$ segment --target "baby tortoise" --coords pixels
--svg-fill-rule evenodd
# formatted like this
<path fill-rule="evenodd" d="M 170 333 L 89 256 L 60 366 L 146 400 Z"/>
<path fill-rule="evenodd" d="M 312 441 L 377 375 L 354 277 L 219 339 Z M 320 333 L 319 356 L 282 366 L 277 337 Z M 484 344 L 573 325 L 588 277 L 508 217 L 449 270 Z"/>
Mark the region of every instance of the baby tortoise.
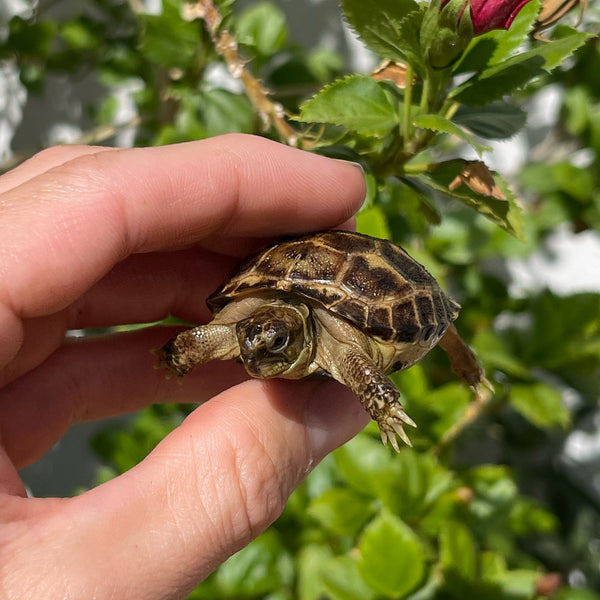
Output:
<path fill-rule="evenodd" d="M 438 343 L 448 354 L 454 371 L 474 389 L 487 380 L 474 355 L 452 325 L 459 312 L 459 305 L 441 290 L 433 276 L 401 248 L 389 241 L 347 231 L 325 231 L 274 244 L 244 262 L 225 284 L 206 300 L 215 317 L 210 323 L 179 333 L 156 352 L 159 358 L 158 367 L 165 367 L 170 374 L 183 376 L 199 364 L 216 359 L 239 359 L 252 377 L 300 379 L 310 375 L 323 375 L 337 380 L 352 389 L 364 407 L 379 426 L 384 445 L 388 442 L 398 451 L 396 435 L 411 446 L 402 424 L 416 425 L 399 403 L 400 393 L 386 374 L 412 366 Z"/>

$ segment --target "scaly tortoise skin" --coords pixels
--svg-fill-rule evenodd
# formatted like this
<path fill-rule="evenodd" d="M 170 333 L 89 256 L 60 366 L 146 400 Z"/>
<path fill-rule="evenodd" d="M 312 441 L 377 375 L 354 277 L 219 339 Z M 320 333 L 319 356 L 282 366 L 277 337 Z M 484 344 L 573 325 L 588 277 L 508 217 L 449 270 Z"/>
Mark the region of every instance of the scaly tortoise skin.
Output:
<path fill-rule="evenodd" d="M 404 250 L 389 241 L 351 232 L 335 230 L 312 234 L 274 244 L 244 262 L 225 284 L 206 300 L 215 317 L 210 323 L 180 333 L 156 352 L 159 358 L 158 366 L 177 376 L 183 376 L 199 364 L 215 359 L 240 359 L 251 376 L 297 379 L 312 375 L 326 375 L 350 387 L 380 428 L 383 442 L 399 450 L 396 435 L 410 445 L 402 423 L 416 426 L 399 403 L 400 393 L 386 375 L 412 366 L 438 343 L 448 354 L 455 372 L 474 389 L 487 380 L 475 357 L 452 324 L 459 314 L 459 305 L 441 290 L 433 276 Z"/>

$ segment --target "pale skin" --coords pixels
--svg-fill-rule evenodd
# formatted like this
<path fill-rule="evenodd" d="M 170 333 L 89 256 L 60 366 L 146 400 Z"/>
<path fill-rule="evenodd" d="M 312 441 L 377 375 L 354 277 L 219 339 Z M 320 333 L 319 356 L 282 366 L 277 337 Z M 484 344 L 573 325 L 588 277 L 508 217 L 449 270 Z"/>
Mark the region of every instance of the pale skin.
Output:
<path fill-rule="evenodd" d="M 64 343 L 66 329 L 154 321 L 172 313 L 199 324 L 211 319 L 203 299 L 219 285 L 239 259 L 277 236 L 349 225 L 365 194 L 363 177 L 356 167 L 248 136 L 231 135 L 172 147 L 130 150 L 84 147 L 62 147 L 43 152 L 0 179 L 0 441 L 0 596 L 10 598 L 181 599 L 221 562 L 256 536 L 280 514 L 291 491 L 326 454 L 353 436 L 369 419 L 350 390 L 335 383 L 249 379 L 242 367 L 230 360 L 199 367 L 177 387 L 152 368 L 154 359 L 148 350 L 162 345 L 169 332 L 159 328 L 116 337 Z M 143 461 L 122 476 L 74 498 L 27 498 L 17 470 L 41 457 L 73 423 L 127 413 L 156 402 L 196 402 L 209 399 Z"/>

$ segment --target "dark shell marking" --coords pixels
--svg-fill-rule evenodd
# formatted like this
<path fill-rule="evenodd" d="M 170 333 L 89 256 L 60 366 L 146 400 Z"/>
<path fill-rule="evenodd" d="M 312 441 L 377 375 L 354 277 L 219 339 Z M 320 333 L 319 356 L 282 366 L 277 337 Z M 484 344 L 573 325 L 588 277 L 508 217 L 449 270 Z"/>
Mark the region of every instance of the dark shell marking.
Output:
<path fill-rule="evenodd" d="M 438 340 L 458 315 L 459 305 L 443 292 L 431 274 L 401 248 L 388 241 L 346 231 L 325 231 L 273 245 L 246 261 L 224 286 L 207 299 L 209 306 L 216 312 L 234 297 L 262 290 L 289 292 L 319 303 L 357 325 L 361 330 L 384 341 L 394 343 Z"/>

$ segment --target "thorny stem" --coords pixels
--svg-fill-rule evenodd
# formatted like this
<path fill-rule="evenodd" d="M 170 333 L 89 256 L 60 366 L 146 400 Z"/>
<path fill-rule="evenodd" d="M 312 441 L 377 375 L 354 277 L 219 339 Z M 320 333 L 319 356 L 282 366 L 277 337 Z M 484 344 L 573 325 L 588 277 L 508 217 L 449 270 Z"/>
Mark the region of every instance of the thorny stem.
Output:
<path fill-rule="evenodd" d="M 247 95 L 266 128 L 271 125 L 275 128 L 283 141 L 291 146 L 298 146 L 298 134 L 285 119 L 284 110 L 281 104 L 271 101 L 268 97 L 268 93 L 259 80 L 252 75 L 245 67 L 245 60 L 239 56 L 236 39 L 226 30 L 218 30 L 223 18 L 211 0 L 197 0 L 187 4 L 184 9 L 184 17 L 190 20 L 200 17 L 204 20 L 216 50 L 224 59 L 232 76 L 242 81 Z"/>

